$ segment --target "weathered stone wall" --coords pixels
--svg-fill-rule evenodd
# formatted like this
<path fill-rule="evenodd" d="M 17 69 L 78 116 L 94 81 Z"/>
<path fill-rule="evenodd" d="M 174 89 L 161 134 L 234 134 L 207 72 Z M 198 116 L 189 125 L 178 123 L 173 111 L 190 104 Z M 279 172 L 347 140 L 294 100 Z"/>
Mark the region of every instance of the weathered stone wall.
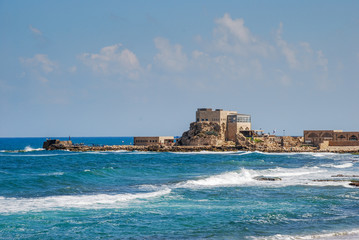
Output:
<path fill-rule="evenodd" d="M 216 109 L 214 112 L 211 108 L 207 108 L 205 109 L 198 109 L 196 112 L 196 122 L 217 122 L 221 124 L 224 123 L 226 124 L 227 122 L 227 116 L 230 114 L 235 114 L 238 112 L 232 111 L 224 111 L 221 109 Z"/>
<path fill-rule="evenodd" d="M 139 146 L 157 145 L 166 144 L 171 144 L 170 140 L 171 141 L 174 142 L 174 137 L 172 136 L 158 136 L 154 137 L 134 137 L 134 145 Z"/>
<path fill-rule="evenodd" d="M 333 141 L 338 141 L 336 142 L 343 141 L 358 141 L 359 139 L 359 132 L 335 132 L 333 137 Z"/>
<path fill-rule="evenodd" d="M 325 151 L 334 152 L 342 152 L 340 153 L 347 152 L 359 152 L 359 146 L 329 146 L 328 148 L 324 149 Z"/>
<path fill-rule="evenodd" d="M 229 141 L 235 141 L 236 137 L 237 134 L 241 132 L 239 131 L 250 130 L 251 130 L 251 123 L 249 122 L 228 122 L 227 126 L 227 130 L 226 139 Z"/>
<path fill-rule="evenodd" d="M 334 141 L 329 141 L 329 144 L 327 145 L 332 146 L 359 146 L 359 141 L 336 141 L 338 142 Z"/>

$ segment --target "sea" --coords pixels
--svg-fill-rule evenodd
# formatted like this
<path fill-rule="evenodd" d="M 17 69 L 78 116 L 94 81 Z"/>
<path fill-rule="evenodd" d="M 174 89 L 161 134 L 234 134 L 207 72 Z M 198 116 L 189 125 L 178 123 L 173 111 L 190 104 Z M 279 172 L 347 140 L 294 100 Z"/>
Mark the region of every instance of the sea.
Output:
<path fill-rule="evenodd" d="M 348 185 L 351 179 L 359 179 L 352 175 L 359 175 L 359 155 L 328 153 L 273 153 L 237 151 L 231 152 L 207 152 L 165 153 L 130 151 L 92 152 L 48 151 L 41 148 L 46 138 L 0 138 L 0 239 L 256 239 L 359 239 L 359 188 Z M 71 138 L 74 143 L 83 143 L 89 145 L 110 145 L 133 144 L 133 137 L 127 137 L 93 138 Z M 259 181 L 263 177 L 276 178 L 277 181 Z"/>

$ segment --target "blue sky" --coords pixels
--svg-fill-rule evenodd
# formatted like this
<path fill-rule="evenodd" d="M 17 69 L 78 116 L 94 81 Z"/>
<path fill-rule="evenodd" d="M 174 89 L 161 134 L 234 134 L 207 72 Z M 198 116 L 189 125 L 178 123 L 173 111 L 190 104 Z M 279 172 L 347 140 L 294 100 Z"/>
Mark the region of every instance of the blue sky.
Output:
<path fill-rule="evenodd" d="M 284 128 L 287 135 L 301 135 L 304 129 L 338 129 L 359 131 L 359 112 L 357 107 L 359 100 L 359 1 L 313 1 L 0 1 L 0 137 L 100 136 L 169 135 L 181 135 L 195 119 L 195 109 L 202 107 L 220 108 L 251 114 L 253 128 L 272 132 L 274 128 L 281 134 Z"/>

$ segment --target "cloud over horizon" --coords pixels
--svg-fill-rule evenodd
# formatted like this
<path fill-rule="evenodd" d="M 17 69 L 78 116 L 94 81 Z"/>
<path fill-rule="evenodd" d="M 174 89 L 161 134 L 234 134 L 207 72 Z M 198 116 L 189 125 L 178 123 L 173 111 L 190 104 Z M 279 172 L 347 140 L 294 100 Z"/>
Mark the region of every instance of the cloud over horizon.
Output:
<path fill-rule="evenodd" d="M 111 75 L 123 75 L 131 79 L 137 79 L 141 71 L 141 67 L 137 57 L 133 52 L 126 48 L 121 50 L 122 44 L 117 44 L 108 46 L 102 48 L 99 53 L 84 53 L 79 55 L 79 59 L 87 66 L 93 71 L 100 74 Z"/>
<path fill-rule="evenodd" d="M 48 80 L 47 75 L 52 72 L 56 70 L 58 68 L 58 64 L 54 61 L 50 60 L 46 54 L 35 54 L 34 57 L 30 58 L 20 57 L 19 60 L 23 66 L 24 66 L 29 70 L 30 74 L 42 82 L 48 82 Z"/>

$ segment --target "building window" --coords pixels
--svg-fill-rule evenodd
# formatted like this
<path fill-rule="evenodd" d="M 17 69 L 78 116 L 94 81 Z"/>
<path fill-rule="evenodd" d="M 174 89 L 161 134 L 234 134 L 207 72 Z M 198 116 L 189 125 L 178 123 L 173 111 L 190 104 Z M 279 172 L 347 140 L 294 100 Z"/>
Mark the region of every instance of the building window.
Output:
<path fill-rule="evenodd" d="M 354 135 L 352 135 L 349 139 L 349 141 L 358 141 L 358 138 Z"/>
<path fill-rule="evenodd" d="M 341 135 L 337 138 L 339 138 L 339 140 L 341 140 L 345 139 L 345 136 Z"/>
<path fill-rule="evenodd" d="M 307 136 L 310 138 L 317 138 L 318 136 L 318 135 L 314 133 L 311 133 Z"/>
<path fill-rule="evenodd" d="M 204 121 L 204 119 L 201 120 Z"/>

